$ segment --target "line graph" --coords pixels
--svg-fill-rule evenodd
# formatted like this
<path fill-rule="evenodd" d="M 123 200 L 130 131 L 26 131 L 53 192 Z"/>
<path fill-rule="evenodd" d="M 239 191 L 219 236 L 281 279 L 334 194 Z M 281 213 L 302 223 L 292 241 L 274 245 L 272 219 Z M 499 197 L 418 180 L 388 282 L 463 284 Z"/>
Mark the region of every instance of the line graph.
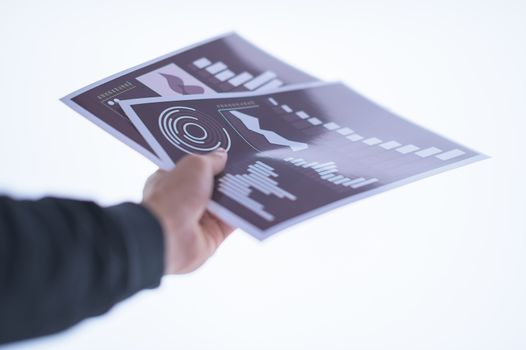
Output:
<path fill-rule="evenodd" d="M 286 138 L 280 135 L 273 131 L 262 129 L 260 126 L 258 118 L 252 116 L 237 110 L 231 110 L 230 113 L 241 121 L 248 129 L 265 137 L 269 143 L 277 145 L 289 146 L 292 151 L 299 151 L 308 148 L 308 144 L 300 142 L 293 141 Z"/>

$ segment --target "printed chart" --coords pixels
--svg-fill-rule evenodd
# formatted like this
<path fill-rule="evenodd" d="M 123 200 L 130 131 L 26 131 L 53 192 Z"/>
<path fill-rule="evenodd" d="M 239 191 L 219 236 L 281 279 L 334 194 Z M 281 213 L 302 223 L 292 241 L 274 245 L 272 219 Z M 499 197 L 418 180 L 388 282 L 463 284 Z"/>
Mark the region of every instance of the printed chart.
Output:
<path fill-rule="evenodd" d="M 288 226 L 336 207 L 409 182 L 483 158 L 479 153 L 416 125 L 380 107 L 339 83 L 310 83 L 299 87 L 225 94 L 221 96 L 204 96 L 166 97 L 120 101 L 121 105 L 131 120 L 162 160 L 168 169 L 187 153 L 205 153 L 222 146 L 229 151 L 229 160 L 224 173 L 218 176 L 211 209 L 227 221 L 262 239 Z M 215 64 L 210 60 L 197 61 L 205 68 Z"/>
<path fill-rule="evenodd" d="M 157 164 L 161 164 L 159 157 L 136 129 L 118 104 L 121 100 L 164 96 L 189 96 L 210 93 L 217 93 L 237 91 L 251 91 L 276 88 L 290 84 L 318 81 L 317 79 L 295 68 L 272 56 L 234 33 L 229 33 L 177 51 L 104 79 L 81 89 L 63 98 L 63 102 Z"/>

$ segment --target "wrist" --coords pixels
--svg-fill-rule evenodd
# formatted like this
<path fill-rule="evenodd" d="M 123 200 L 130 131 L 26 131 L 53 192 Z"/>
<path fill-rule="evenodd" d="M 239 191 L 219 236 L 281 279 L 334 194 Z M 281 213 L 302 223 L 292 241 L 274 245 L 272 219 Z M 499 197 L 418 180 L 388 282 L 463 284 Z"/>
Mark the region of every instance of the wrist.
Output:
<path fill-rule="evenodd" d="M 141 203 L 141 204 L 150 211 L 152 215 L 156 218 L 161 228 L 163 238 L 164 254 L 164 274 L 173 274 L 175 269 L 171 265 L 173 253 L 173 249 L 174 243 L 174 235 L 170 233 L 173 232 L 173 224 L 171 219 L 165 215 L 152 203 L 146 200 Z"/>

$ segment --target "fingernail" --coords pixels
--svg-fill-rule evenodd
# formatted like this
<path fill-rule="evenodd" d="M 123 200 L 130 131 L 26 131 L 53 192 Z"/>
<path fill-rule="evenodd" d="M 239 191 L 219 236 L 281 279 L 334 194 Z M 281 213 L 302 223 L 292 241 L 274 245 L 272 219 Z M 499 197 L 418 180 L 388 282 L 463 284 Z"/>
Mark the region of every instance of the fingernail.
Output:
<path fill-rule="evenodd" d="M 221 147 L 219 148 L 218 148 L 214 151 L 217 152 L 219 154 L 225 154 L 226 152 L 227 151 L 223 148 Z"/>

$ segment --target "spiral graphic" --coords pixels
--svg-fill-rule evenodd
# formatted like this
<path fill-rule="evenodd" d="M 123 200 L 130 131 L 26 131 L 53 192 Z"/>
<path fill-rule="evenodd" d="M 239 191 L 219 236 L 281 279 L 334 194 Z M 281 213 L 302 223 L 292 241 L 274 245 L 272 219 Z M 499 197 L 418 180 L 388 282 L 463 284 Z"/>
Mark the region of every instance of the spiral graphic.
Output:
<path fill-rule="evenodd" d="M 162 133 L 167 140 L 176 147 L 186 153 L 207 153 L 221 147 L 228 151 L 231 145 L 231 140 L 229 135 L 225 128 L 215 119 L 192 108 L 176 106 L 165 109 L 160 115 L 159 120 L 159 127 Z"/>

